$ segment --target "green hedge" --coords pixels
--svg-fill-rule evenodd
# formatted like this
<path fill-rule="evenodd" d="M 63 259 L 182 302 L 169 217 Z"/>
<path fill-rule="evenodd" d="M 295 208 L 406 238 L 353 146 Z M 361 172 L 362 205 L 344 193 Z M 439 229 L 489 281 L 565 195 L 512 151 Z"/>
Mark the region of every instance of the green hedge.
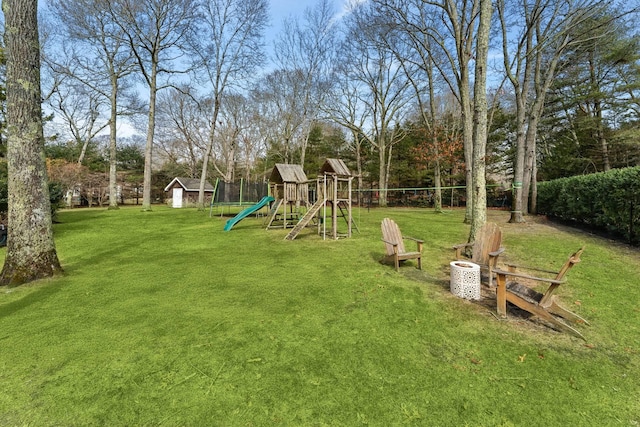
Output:
<path fill-rule="evenodd" d="M 565 178 L 539 183 L 537 203 L 538 213 L 552 217 L 575 222 L 606 231 L 622 237 L 628 242 L 636 245 L 640 244 L 640 237 L 638 232 L 640 228 L 640 167 L 617 169 L 606 172 Z"/>

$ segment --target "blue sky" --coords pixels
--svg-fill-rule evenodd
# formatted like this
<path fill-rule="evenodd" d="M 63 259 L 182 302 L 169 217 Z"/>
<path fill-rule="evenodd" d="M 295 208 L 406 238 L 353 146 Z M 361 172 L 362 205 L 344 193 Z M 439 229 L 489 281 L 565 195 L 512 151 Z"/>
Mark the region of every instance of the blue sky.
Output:
<path fill-rule="evenodd" d="M 300 17 L 305 8 L 312 7 L 316 2 L 316 0 L 270 0 L 270 10 L 273 26 L 279 26 L 283 19 L 291 15 Z"/>
<path fill-rule="evenodd" d="M 303 13 L 306 8 L 311 7 L 315 4 L 316 0 L 270 0 L 270 16 L 271 20 L 270 25 L 266 31 L 266 38 L 267 48 L 271 51 L 276 35 L 281 29 L 283 20 L 290 17 L 296 17 L 301 18 Z"/>
<path fill-rule="evenodd" d="M 306 9 L 314 6 L 319 0 L 270 0 L 270 11 L 272 27 L 268 31 L 269 35 L 277 33 L 283 20 L 288 17 L 295 17 L 302 18 L 303 11 Z M 355 0 L 331 0 L 336 14 L 340 15 L 344 14 L 348 4 L 353 3 Z M 356 0 L 357 3 L 362 2 L 367 0 Z"/>

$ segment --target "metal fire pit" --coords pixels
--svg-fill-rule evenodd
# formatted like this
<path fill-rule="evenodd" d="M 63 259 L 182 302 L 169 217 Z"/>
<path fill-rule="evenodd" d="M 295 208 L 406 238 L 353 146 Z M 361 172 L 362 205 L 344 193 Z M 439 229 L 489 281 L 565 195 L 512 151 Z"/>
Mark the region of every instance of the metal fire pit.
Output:
<path fill-rule="evenodd" d="M 481 296 L 481 281 L 480 266 L 471 262 L 463 261 L 455 261 L 450 263 L 450 289 L 453 294 L 461 298 L 475 300 L 480 300 Z"/>

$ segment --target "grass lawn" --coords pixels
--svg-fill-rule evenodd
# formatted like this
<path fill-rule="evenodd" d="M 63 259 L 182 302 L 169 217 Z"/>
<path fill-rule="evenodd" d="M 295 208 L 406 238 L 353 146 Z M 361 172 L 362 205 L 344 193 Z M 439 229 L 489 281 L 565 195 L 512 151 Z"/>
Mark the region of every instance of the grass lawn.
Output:
<path fill-rule="evenodd" d="M 640 250 L 536 219 L 524 225 L 507 224 L 508 212 L 490 211 L 490 219 L 502 226 L 507 260 L 547 268 L 558 268 L 581 244 L 586 246 L 581 263 L 568 273 L 568 282 L 559 292 L 561 303 L 589 320 L 592 326 L 578 325 L 587 342 L 555 331 L 510 309 L 507 321 L 495 317 L 495 301 L 488 293 L 479 303 L 459 299 L 449 293 L 448 276 L 453 244 L 464 242 L 468 232 L 461 210 L 439 215 L 425 209 L 353 211 L 360 230 L 351 239 L 324 241 L 310 228 L 293 241 L 285 241 L 286 230 L 263 230 L 261 219 L 246 218 L 229 232 L 222 231 L 226 219 L 191 209 L 154 208 L 151 213 L 129 208 L 114 211 L 90 209 L 60 212 L 55 229 L 56 244 L 65 275 L 14 289 L 0 288 L 0 426 L 108 426 L 254 426 L 277 425 L 303 426 L 408 425 L 451 426 L 639 426 L 640 417 Z M 386 215 L 396 220 L 404 234 L 425 239 L 423 272 L 409 263 L 399 272 L 378 262 L 383 252 L 379 224 Z"/>

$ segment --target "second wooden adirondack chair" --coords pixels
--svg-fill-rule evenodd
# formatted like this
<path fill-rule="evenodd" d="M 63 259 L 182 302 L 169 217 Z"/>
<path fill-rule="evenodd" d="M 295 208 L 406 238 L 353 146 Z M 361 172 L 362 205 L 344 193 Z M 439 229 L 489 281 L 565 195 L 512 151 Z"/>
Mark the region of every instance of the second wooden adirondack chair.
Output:
<path fill-rule="evenodd" d="M 411 259 L 417 259 L 418 269 L 422 268 L 421 259 L 423 244 L 423 240 L 421 240 L 405 236 L 403 237 L 397 224 L 392 219 L 384 218 L 381 224 L 382 239 L 385 244 L 386 254 L 384 261 L 393 262 L 395 266 L 396 271 L 399 271 L 400 262 Z M 403 239 L 407 239 L 415 241 L 417 245 L 417 250 L 412 252 L 405 250 Z"/>
<path fill-rule="evenodd" d="M 520 308 L 547 321 L 559 329 L 573 334 L 583 339 L 585 339 L 579 331 L 565 323 L 561 318 L 577 323 L 589 324 L 586 320 L 557 304 L 555 300 L 555 291 L 564 281 L 565 274 L 576 264 L 580 262 L 580 256 L 585 248 L 581 248 L 572 254 L 559 271 L 550 271 L 527 267 L 526 270 L 552 274 L 554 278 L 543 278 L 517 272 L 515 266 L 510 266 L 509 271 L 495 270 L 497 277 L 497 311 L 500 316 L 506 317 L 506 303 L 510 302 Z M 545 292 L 541 293 L 521 283 L 522 281 L 544 283 L 549 285 Z"/>
<path fill-rule="evenodd" d="M 487 273 L 489 286 L 492 287 L 493 281 L 493 269 L 496 268 L 498 257 L 505 250 L 501 246 L 501 240 L 502 236 L 501 231 L 496 223 L 485 223 L 478 231 L 475 241 L 470 243 L 460 244 L 453 246 L 456 260 L 462 260 L 466 258 L 463 254 L 463 250 L 472 246 L 472 253 L 471 262 L 479 265 L 482 271 Z"/>

